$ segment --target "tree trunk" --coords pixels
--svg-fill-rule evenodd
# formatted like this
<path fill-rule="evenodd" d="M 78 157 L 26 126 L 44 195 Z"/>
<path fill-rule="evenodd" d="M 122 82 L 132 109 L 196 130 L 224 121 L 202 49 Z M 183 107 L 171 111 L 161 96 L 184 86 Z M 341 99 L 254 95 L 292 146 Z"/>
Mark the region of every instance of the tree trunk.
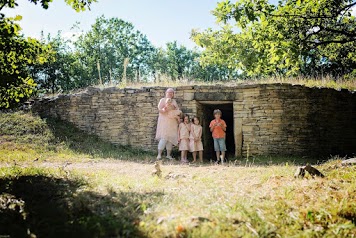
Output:
<path fill-rule="evenodd" d="M 125 58 L 123 64 L 124 68 L 122 81 L 123 83 L 127 83 L 127 79 L 126 74 L 127 66 L 129 63 L 129 58 Z"/>
<path fill-rule="evenodd" d="M 139 66 L 136 70 L 136 82 L 140 82 L 140 73 Z"/>
<path fill-rule="evenodd" d="M 102 85 L 101 73 L 100 68 L 100 63 L 98 59 L 97 64 L 98 74 L 99 80 L 99 84 Z"/>

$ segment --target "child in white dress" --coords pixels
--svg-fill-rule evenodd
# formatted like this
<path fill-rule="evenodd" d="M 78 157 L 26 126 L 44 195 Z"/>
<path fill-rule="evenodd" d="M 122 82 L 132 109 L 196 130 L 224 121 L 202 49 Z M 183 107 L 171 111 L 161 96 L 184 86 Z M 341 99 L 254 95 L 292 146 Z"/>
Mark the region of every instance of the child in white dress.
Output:
<path fill-rule="evenodd" d="M 190 131 L 190 135 L 189 140 L 190 138 L 190 143 L 189 148 L 190 146 L 190 152 L 192 152 L 193 156 L 193 163 L 196 162 L 197 151 L 198 153 L 199 151 L 199 162 L 202 163 L 203 161 L 203 144 L 201 139 L 202 137 L 202 127 L 200 124 L 199 119 L 198 117 L 194 117 L 192 120 L 191 130 Z"/>
<path fill-rule="evenodd" d="M 189 116 L 187 115 L 185 115 L 183 120 L 184 121 L 180 123 L 178 129 L 178 137 L 179 147 L 179 151 L 181 151 L 181 162 L 183 163 L 188 163 L 187 156 L 189 149 L 189 142 L 190 130 L 191 126 L 189 122 Z"/>

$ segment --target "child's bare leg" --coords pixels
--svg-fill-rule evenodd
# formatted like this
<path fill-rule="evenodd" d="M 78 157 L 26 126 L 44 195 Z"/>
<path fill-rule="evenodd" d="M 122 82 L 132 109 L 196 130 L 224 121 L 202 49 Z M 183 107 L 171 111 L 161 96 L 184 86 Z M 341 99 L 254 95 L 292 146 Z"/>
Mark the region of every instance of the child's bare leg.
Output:
<path fill-rule="evenodd" d="M 225 151 L 222 151 L 221 154 L 221 162 L 223 165 L 225 158 Z"/>
<path fill-rule="evenodd" d="M 199 159 L 200 163 L 203 163 L 203 151 L 199 151 Z M 196 153 L 196 152 L 195 151 L 195 153 Z"/>
<path fill-rule="evenodd" d="M 173 150 L 167 150 L 167 158 L 173 158 L 171 157 L 172 151 Z"/>
<path fill-rule="evenodd" d="M 184 157 L 186 162 L 188 162 L 187 158 L 188 152 L 186 149 L 185 153 L 185 157 Z"/>
<path fill-rule="evenodd" d="M 196 158 L 197 152 L 195 150 L 192 154 L 193 156 L 193 162 L 196 162 Z"/>
<path fill-rule="evenodd" d="M 216 153 L 217 163 L 220 159 L 220 151 L 216 151 Z"/>
<path fill-rule="evenodd" d="M 184 158 L 186 158 L 184 156 L 185 154 L 183 150 L 181 152 L 181 161 L 184 162 Z"/>

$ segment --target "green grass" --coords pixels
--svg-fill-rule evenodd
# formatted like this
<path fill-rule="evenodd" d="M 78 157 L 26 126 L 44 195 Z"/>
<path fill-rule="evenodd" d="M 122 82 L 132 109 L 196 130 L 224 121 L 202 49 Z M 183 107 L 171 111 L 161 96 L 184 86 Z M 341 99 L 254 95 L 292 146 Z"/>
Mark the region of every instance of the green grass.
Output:
<path fill-rule="evenodd" d="M 93 87 L 104 88 L 110 87 L 127 88 L 157 87 L 170 87 L 189 86 L 193 86 L 197 85 L 200 86 L 207 85 L 214 86 L 219 85 L 230 86 L 262 84 L 277 84 L 279 83 L 297 85 L 302 85 L 311 88 L 330 88 L 338 90 L 345 89 L 352 91 L 356 91 L 356 78 L 342 79 L 343 78 L 338 79 L 328 76 L 321 77 L 317 78 L 300 76 L 298 77 L 270 76 L 272 77 L 260 78 L 253 78 L 245 79 L 229 80 L 221 81 L 215 80 L 207 82 L 187 79 L 177 80 L 172 80 L 168 77 L 163 77 L 160 82 L 133 82 L 107 83 L 104 85 L 92 85 Z M 76 93 L 86 89 L 77 89 L 67 92 L 69 93 Z M 53 94 L 48 93 L 47 96 L 54 96 L 59 93 Z"/>
<path fill-rule="evenodd" d="M 96 85 L 99 87 L 109 87 L 116 86 L 120 88 L 131 88 L 152 87 L 156 86 L 167 87 L 173 87 L 195 85 L 213 85 L 219 84 L 229 86 L 235 86 L 243 84 L 267 84 L 282 83 L 298 85 L 303 85 L 307 87 L 331 88 L 339 90 L 340 89 L 356 90 L 356 79 L 337 79 L 327 76 L 320 78 L 310 78 L 301 76 L 297 77 L 290 77 L 275 76 L 271 77 L 261 78 L 243 79 L 224 81 L 212 81 L 208 82 L 191 80 L 186 79 L 180 80 L 172 80 L 165 78 L 160 82 L 132 82 L 116 84 L 100 85 Z"/>
<path fill-rule="evenodd" d="M 58 161 L 69 160 L 73 158 L 83 160 L 104 158 L 121 159 L 127 159 L 131 160 L 134 158 L 140 160 L 144 159 L 149 153 L 137 150 L 133 150 L 126 146 L 117 146 L 105 141 L 94 135 L 89 135 L 84 133 L 71 124 L 57 119 L 50 118 L 42 119 L 38 116 L 27 113 L 20 112 L 10 113 L 0 113 L 0 161 L 9 163 L 15 161 L 30 161 L 36 159 L 50 161 Z"/>
<path fill-rule="evenodd" d="M 166 162 L 162 164 L 163 178 L 151 176 L 154 166 L 148 161 L 155 156 L 110 145 L 96 137 L 91 137 L 76 130 L 68 124 L 58 121 L 43 120 L 38 117 L 22 113 L 0 114 L 0 125 L 6 121 L 13 126 L 1 126 L 0 173 L 0 235 L 9 234 L 13 237 L 25 237 L 28 230 L 38 237 L 237 237 L 356 237 L 356 167 L 343 167 L 339 158 L 316 166 L 327 178 L 316 178 L 294 179 L 293 175 L 296 167 L 293 163 L 294 158 L 270 157 L 249 158 L 249 164 L 244 159 L 235 165 L 219 166 L 207 164 L 200 166 L 179 165 Z M 34 155 L 42 157 L 37 161 L 32 160 Z M 21 160 L 17 160 L 16 154 L 21 154 Z M 17 161 L 17 166 L 13 165 L 12 159 Z M 31 148 L 32 152 L 23 152 Z"/>

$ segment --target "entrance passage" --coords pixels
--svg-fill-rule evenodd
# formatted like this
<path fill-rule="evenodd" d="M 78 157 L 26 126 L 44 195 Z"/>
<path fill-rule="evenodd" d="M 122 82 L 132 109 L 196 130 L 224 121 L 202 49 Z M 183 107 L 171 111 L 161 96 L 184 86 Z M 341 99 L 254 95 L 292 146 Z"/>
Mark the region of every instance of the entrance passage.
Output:
<path fill-rule="evenodd" d="M 210 122 L 214 119 L 213 112 L 216 109 L 220 109 L 222 112 L 222 118 L 227 124 L 226 136 L 227 158 L 234 158 L 235 156 L 234 128 L 233 106 L 232 102 L 218 102 L 210 101 L 208 102 L 200 102 L 200 109 L 198 115 L 201 120 L 201 124 L 203 128 L 204 157 L 207 160 L 211 160 L 209 159 L 215 160 L 216 158 L 215 154 L 213 141 L 212 134 L 209 127 Z"/>

